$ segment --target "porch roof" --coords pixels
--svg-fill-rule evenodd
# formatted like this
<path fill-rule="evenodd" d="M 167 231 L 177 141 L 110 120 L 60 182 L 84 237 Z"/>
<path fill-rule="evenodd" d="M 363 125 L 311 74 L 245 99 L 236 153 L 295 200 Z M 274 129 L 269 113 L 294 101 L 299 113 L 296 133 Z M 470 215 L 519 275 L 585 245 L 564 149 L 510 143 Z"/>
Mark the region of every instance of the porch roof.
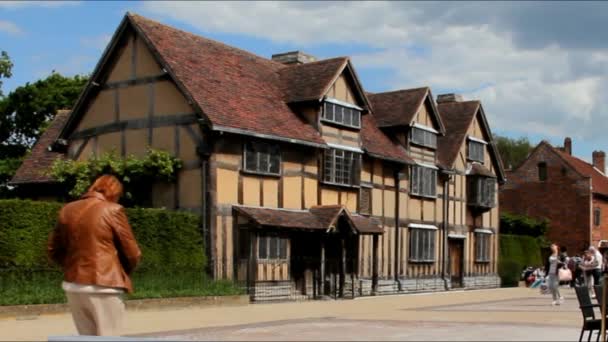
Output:
<path fill-rule="evenodd" d="M 259 226 L 309 230 L 328 231 L 335 229 L 338 221 L 339 217 L 344 216 L 355 231 L 360 234 L 383 234 L 383 228 L 376 222 L 370 218 L 350 213 L 343 205 L 328 205 L 326 206 L 317 206 L 313 207 L 308 210 L 302 210 L 275 208 L 240 206 L 233 206 L 234 210 L 238 213 L 250 219 Z"/>
<path fill-rule="evenodd" d="M 471 166 L 470 170 L 467 170 L 467 175 L 475 175 L 496 178 L 496 176 L 487 168 L 483 165 L 480 164 L 476 162 L 475 162 L 471 164 Z"/>

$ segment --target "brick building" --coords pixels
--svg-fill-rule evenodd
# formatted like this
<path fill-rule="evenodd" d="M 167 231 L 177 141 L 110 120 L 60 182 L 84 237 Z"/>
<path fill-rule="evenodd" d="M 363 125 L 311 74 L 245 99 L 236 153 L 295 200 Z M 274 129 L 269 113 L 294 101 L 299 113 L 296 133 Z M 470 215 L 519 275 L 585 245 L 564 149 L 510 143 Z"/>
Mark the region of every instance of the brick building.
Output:
<path fill-rule="evenodd" d="M 559 244 L 567 247 L 570 254 L 577 253 L 590 245 L 598 246 L 602 240 L 608 239 L 608 179 L 605 174 L 605 153 L 601 151 L 593 151 L 592 164 L 572 155 L 572 140 L 566 137 L 563 147 L 555 147 L 544 140 L 533 150 L 525 161 L 514 170 L 507 171 L 508 182 L 501 187 L 500 193 L 501 211 L 522 214 L 536 218 L 546 218 L 550 220 L 550 226 L 547 235 L 548 239 Z"/>

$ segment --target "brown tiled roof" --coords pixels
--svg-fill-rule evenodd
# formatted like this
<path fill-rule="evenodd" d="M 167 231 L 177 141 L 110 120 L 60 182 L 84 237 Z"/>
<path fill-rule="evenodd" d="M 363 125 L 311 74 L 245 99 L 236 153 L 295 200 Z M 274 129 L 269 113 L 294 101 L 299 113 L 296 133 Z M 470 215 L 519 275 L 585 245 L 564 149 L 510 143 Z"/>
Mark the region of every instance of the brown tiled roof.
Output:
<path fill-rule="evenodd" d="M 365 151 L 372 156 L 396 161 L 404 163 L 414 163 L 413 159 L 408 155 L 406 151 L 399 143 L 392 140 L 383 132 L 378 127 L 376 123 L 375 115 L 369 114 L 362 115 L 362 127 L 361 132 L 362 146 Z"/>
<path fill-rule="evenodd" d="M 557 148 L 550 145 L 556 153 L 557 153 L 573 168 L 582 175 L 587 177 L 591 177 L 592 182 L 592 186 L 593 192 L 601 195 L 608 196 L 608 178 L 600 170 L 596 169 L 593 165 L 588 163 Z"/>
<path fill-rule="evenodd" d="M 50 182 L 54 181 L 51 177 L 45 174 L 50 168 L 53 162 L 58 158 L 63 158 L 64 154 L 57 152 L 53 152 L 49 151 L 49 147 L 53 144 L 58 137 L 69 115 L 70 110 L 59 110 L 51 123 L 44 133 L 40 137 L 33 147 L 31 152 L 25 159 L 10 182 L 13 185 L 29 183 L 41 183 Z"/>
<path fill-rule="evenodd" d="M 372 94 L 368 92 L 368 97 L 372 105 L 379 127 L 405 126 L 410 124 L 423 102 L 429 92 L 429 87 L 423 87 L 419 88 Z"/>
<path fill-rule="evenodd" d="M 475 162 L 471 164 L 471 168 L 468 172 L 467 175 L 476 175 L 495 178 L 497 177 L 488 169 L 484 166 L 476 162 Z"/>
<path fill-rule="evenodd" d="M 326 231 L 334 227 L 339 217 L 343 214 L 352 224 L 354 229 L 361 234 L 379 234 L 383 233 L 382 227 L 376 222 L 369 218 L 363 216 L 350 214 L 344 206 L 340 205 L 329 205 L 325 206 L 316 206 L 306 210 L 277 209 L 257 207 L 237 206 L 233 206 L 234 210 L 246 216 L 260 226 L 294 229 L 313 230 Z"/>
<path fill-rule="evenodd" d="M 453 165 L 459 152 L 468 129 L 480 106 L 480 101 L 466 101 L 460 102 L 439 103 L 437 106 L 438 110 L 446 129 L 446 135 L 438 137 L 437 155 L 439 164 L 445 168 L 451 168 Z"/>
<path fill-rule="evenodd" d="M 284 65 L 233 47 L 155 22 L 137 15 L 130 14 L 129 18 L 149 42 L 175 77 L 184 87 L 187 92 L 210 121 L 215 130 L 225 127 L 258 134 L 264 134 L 319 144 L 324 144 L 319 134 L 312 126 L 308 125 L 295 113 L 291 110 L 285 101 L 281 82 L 280 71 L 288 67 Z"/>
<path fill-rule="evenodd" d="M 287 103 L 312 100 L 319 100 L 324 96 L 328 88 L 344 68 L 348 61 L 348 57 L 338 57 L 304 64 L 288 66 L 283 68 L 279 72 L 285 97 L 284 99 Z"/>

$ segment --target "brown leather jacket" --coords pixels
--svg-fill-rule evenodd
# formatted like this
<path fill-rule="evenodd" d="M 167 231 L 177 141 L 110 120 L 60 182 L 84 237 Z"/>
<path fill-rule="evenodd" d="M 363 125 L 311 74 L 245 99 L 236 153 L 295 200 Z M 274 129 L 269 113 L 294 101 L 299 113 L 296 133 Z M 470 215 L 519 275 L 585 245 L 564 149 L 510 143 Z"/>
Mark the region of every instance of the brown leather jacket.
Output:
<path fill-rule="evenodd" d="M 57 225 L 49 237 L 48 248 L 48 256 L 63 268 L 65 281 L 85 285 L 93 285 L 122 288 L 131 293 L 133 289 L 129 275 L 137 265 L 141 257 L 141 252 L 138 246 L 122 206 L 106 200 L 102 194 L 97 192 L 89 192 L 79 200 L 67 204 L 60 210 Z"/>

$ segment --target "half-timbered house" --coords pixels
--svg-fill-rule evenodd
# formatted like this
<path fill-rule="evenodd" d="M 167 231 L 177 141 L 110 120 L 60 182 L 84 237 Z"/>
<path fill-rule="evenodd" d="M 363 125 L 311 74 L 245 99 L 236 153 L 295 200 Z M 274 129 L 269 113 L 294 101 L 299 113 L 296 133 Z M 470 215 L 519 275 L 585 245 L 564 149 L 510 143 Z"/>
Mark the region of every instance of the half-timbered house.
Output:
<path fill-rule="evenodd" d="M 151 194 L 153 206 L 194 211 L 202 216 L 210 274 L 217 279 L 232 279 L 246 284 L 253 299 L 305 298 L 352 296 L 385 293 L 442 290 L 457 286 L 472 287 L 499 286 L 496 274 L 498 221 L 495 182 L 503 180 L 502 170 L 480 102 L 469 111 L 470 102 L 436 103 L 428 88 L 373 94 L 366 94 L 349 57 L 320 60 L 300 52 L 277 54 L 268 59 L 131 14 L 126 14 L 85 88 L 48 152 L 62 150 L 64 158 L 87 159 L 113 149 L 124 155 L 142 155 L 148 147 L 169 151 L 184 161 L 175 184 L 153 184 Z M 20 169 L 15 178 L 25 185 L 31 175 Z"/>

